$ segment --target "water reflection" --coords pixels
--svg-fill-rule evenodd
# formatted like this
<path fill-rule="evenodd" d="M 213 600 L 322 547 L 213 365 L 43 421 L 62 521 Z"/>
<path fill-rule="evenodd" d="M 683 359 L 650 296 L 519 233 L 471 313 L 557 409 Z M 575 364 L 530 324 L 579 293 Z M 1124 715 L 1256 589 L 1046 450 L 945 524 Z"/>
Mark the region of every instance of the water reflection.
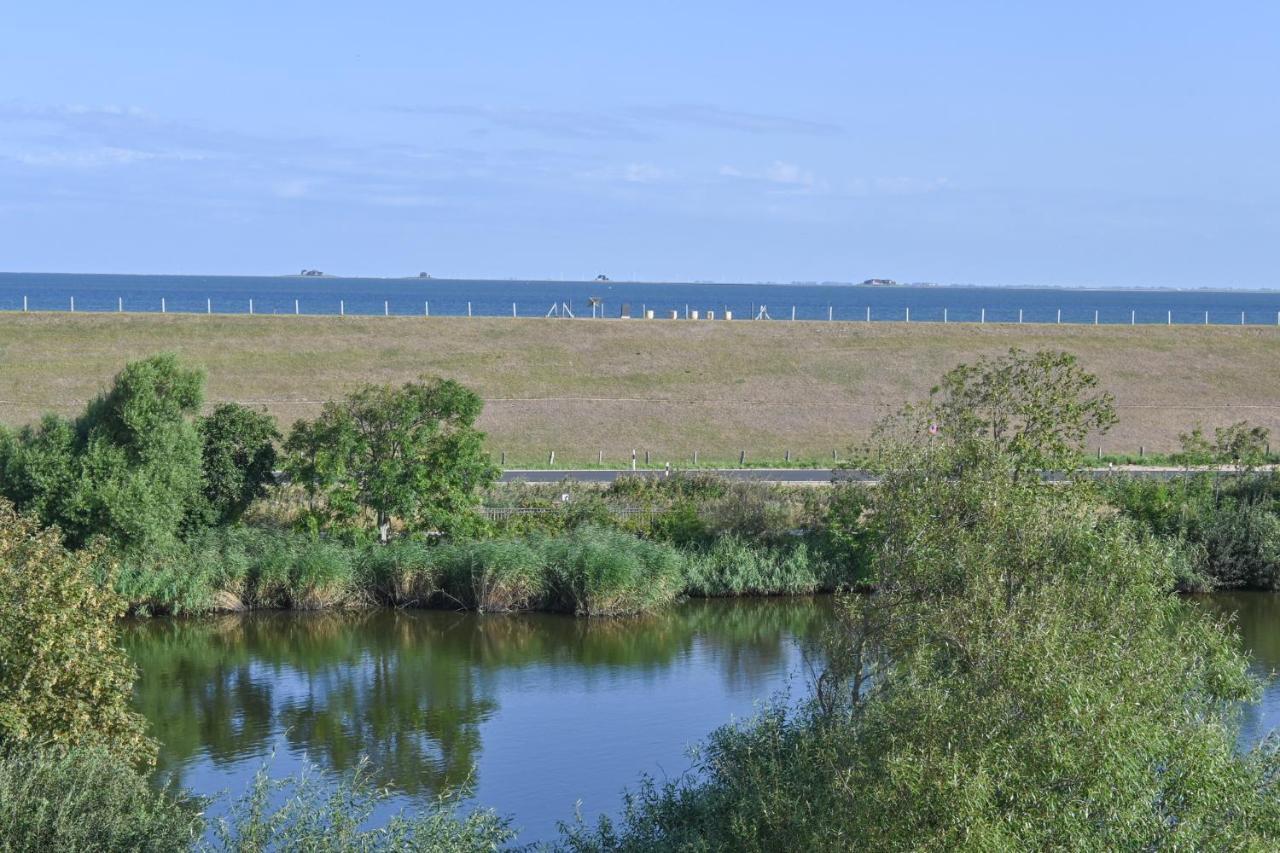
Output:
<path fill-rule="evenodd" d="M 566 818 L 578 797 L 612 808 L 620 788 L 642 771 L 682 771 L 685 747 L 735 715 L 744 716 L 802 669 L 805 652 L 831 618 L 831 600 L 815 599 L 692 602 L 654 616 L 623 620 L 587 620 L 540 614 L 509 616 L 397 610 L 311 614 L 248 614 L 196 620 L 159 620 L 130 624 L 124 640 L 140 671 L 135 700 L 161 743 L 160 768 L 199 793 L 239 787 L 271 751 L 309 760 L 330 771 L 347 771 L 366 754 L 393 790 L 415 798 L 469 782 L 480 800 L 534 827 Z"/>

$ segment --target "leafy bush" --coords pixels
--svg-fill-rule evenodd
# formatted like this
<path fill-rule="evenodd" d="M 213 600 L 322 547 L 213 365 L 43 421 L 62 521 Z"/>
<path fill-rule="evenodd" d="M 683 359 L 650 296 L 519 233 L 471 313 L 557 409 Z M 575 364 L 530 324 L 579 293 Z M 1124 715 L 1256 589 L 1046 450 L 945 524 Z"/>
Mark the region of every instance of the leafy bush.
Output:
<path fill-rule="evenodd" d="M 180 793 L 156 788 L 146 774 L 105 750 L 85 747 L 68 750 L 22 751 L 0 755 L 0 853 L 64 853 L 132 853 L 136 851 L 189 851 L 199 838 L 203 827 L 198 803 Z"/>
<path fill-rule="evenodd" d="M 274 482 L 276 455 L 274 442 L 280 438 L 273 416 L 235 403 L 224 403 L 197 422 L 202 444 L 202 472 L 207 524 L 228 524 L 239 520 L 252 502 L 265 494 L 267 485 Z"/>
<path fill-rule="evenodd" d="M 35 519 L 18 515 L 10 504 L 0 501 L 0 748 L 101 745 L 131 760 L 150 760 L 155 748 L 145 734 L 145 721 L 129 707 L 134 668 L 117 642 L 115 621 L 125 607 L 109 585 L 97 584 L 93 571 L 94 553 L 66 551 L 55 528 L 40 528 Z"/>

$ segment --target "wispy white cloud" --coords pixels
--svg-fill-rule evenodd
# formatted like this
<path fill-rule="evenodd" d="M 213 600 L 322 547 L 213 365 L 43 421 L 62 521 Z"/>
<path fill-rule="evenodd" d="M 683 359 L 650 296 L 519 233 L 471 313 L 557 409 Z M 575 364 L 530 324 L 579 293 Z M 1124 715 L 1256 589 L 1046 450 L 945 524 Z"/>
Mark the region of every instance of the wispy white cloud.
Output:
<path fill-rule="evenodd" d="M 824 192 L 829 188 L 827 182 L 821 179 L 811 170 L 793 163 L 777 160 L 765 168 L 753 170 L 745 170 L 732 165 L 722 165 L 717 173 L 724 178 L 747 181 L 765 185 L 776 191 L 813 193 Z"/>

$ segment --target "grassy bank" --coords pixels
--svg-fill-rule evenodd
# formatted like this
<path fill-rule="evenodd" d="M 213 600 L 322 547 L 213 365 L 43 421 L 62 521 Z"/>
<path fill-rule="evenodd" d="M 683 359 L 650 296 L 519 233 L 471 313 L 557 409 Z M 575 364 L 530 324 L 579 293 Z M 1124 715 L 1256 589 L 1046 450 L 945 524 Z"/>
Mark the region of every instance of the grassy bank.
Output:
<path fill-rule="evenodd" d="M 362 382 L 401 382 L 425 373 L 446 375 L 476 389 L 487 401 L 482 423 L 494 454 L 506 453 L 508 465 L 545 464 L 552 449 L 558 464 L 594 463 L 603 450 L 606 464 L 624 464 L 634 447 L 657 461 L 688 462 L 696 449 L 702 463 L 735 463 L 742 449 L 752 458 L 781 458 L 788 449 L 796 459 L 828 460 L 866 437 L 874 421 L 907 399 L 924 395 L 946 368 L 1008 347 L 1068 349 L 1116 395 L 1121 422 L 1103 441 L 1104 452 L 1173 451 L 1179 435 L 1200 420 L 1211 427 L 1242 419 L 1280 430 L 1280 331 L 1267 327 L 1127 327 L 749 322 L 716 324 L 439 318 L 348 318 L 29 314 L 0 316 L 0 423 L 30 422 L 45 411 L 77 412 L 127 360 L 171 350 L 209 370 L 208 405 L 229 399 L 263 405 L 287 425 Z"/>

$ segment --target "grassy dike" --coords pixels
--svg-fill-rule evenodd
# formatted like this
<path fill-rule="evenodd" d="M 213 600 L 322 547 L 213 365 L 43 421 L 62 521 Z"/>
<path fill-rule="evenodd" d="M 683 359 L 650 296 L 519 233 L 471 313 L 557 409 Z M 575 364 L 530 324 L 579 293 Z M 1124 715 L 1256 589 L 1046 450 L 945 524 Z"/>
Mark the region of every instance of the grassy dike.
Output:
<path fill-rule="evenodd" d="M 487 401 L 481 425 L 495 454 L 507 453 L 508 465 L 544 464 L 554 448 L 557 464 L 594 463 L 603 450 L 606 464 L 621 464 L 634 448 L 680 463 L 697 450 L 703 463 L 737 461 L 740 450 L 755 458 L 827 460 L 863 440 L 875 421 L 906 399 L 924 395 L 939 375 L 957 363 L 1012 348 L 1069 350 L 1116 395 L 1121 422 L 1102 442 L 1104 452 L 1170 451 L 1196 421 L 1211 427 L 1244 419 L 1280 432 L 1280 329 L 1269 327 L 987 325 L 818 322 L 700 322 L 467 318 L 300 317 L 34 313 L 0 315 L 0 423 L 25 424 L 46 411 L 78 412 L 127 361 L 169 350 L 208 370 L 208 405 L 230 400 L 264 406 L 286 427 L 362 382 L 400 382 L 426 374 L 452 377 L 477 390 Z"/>

